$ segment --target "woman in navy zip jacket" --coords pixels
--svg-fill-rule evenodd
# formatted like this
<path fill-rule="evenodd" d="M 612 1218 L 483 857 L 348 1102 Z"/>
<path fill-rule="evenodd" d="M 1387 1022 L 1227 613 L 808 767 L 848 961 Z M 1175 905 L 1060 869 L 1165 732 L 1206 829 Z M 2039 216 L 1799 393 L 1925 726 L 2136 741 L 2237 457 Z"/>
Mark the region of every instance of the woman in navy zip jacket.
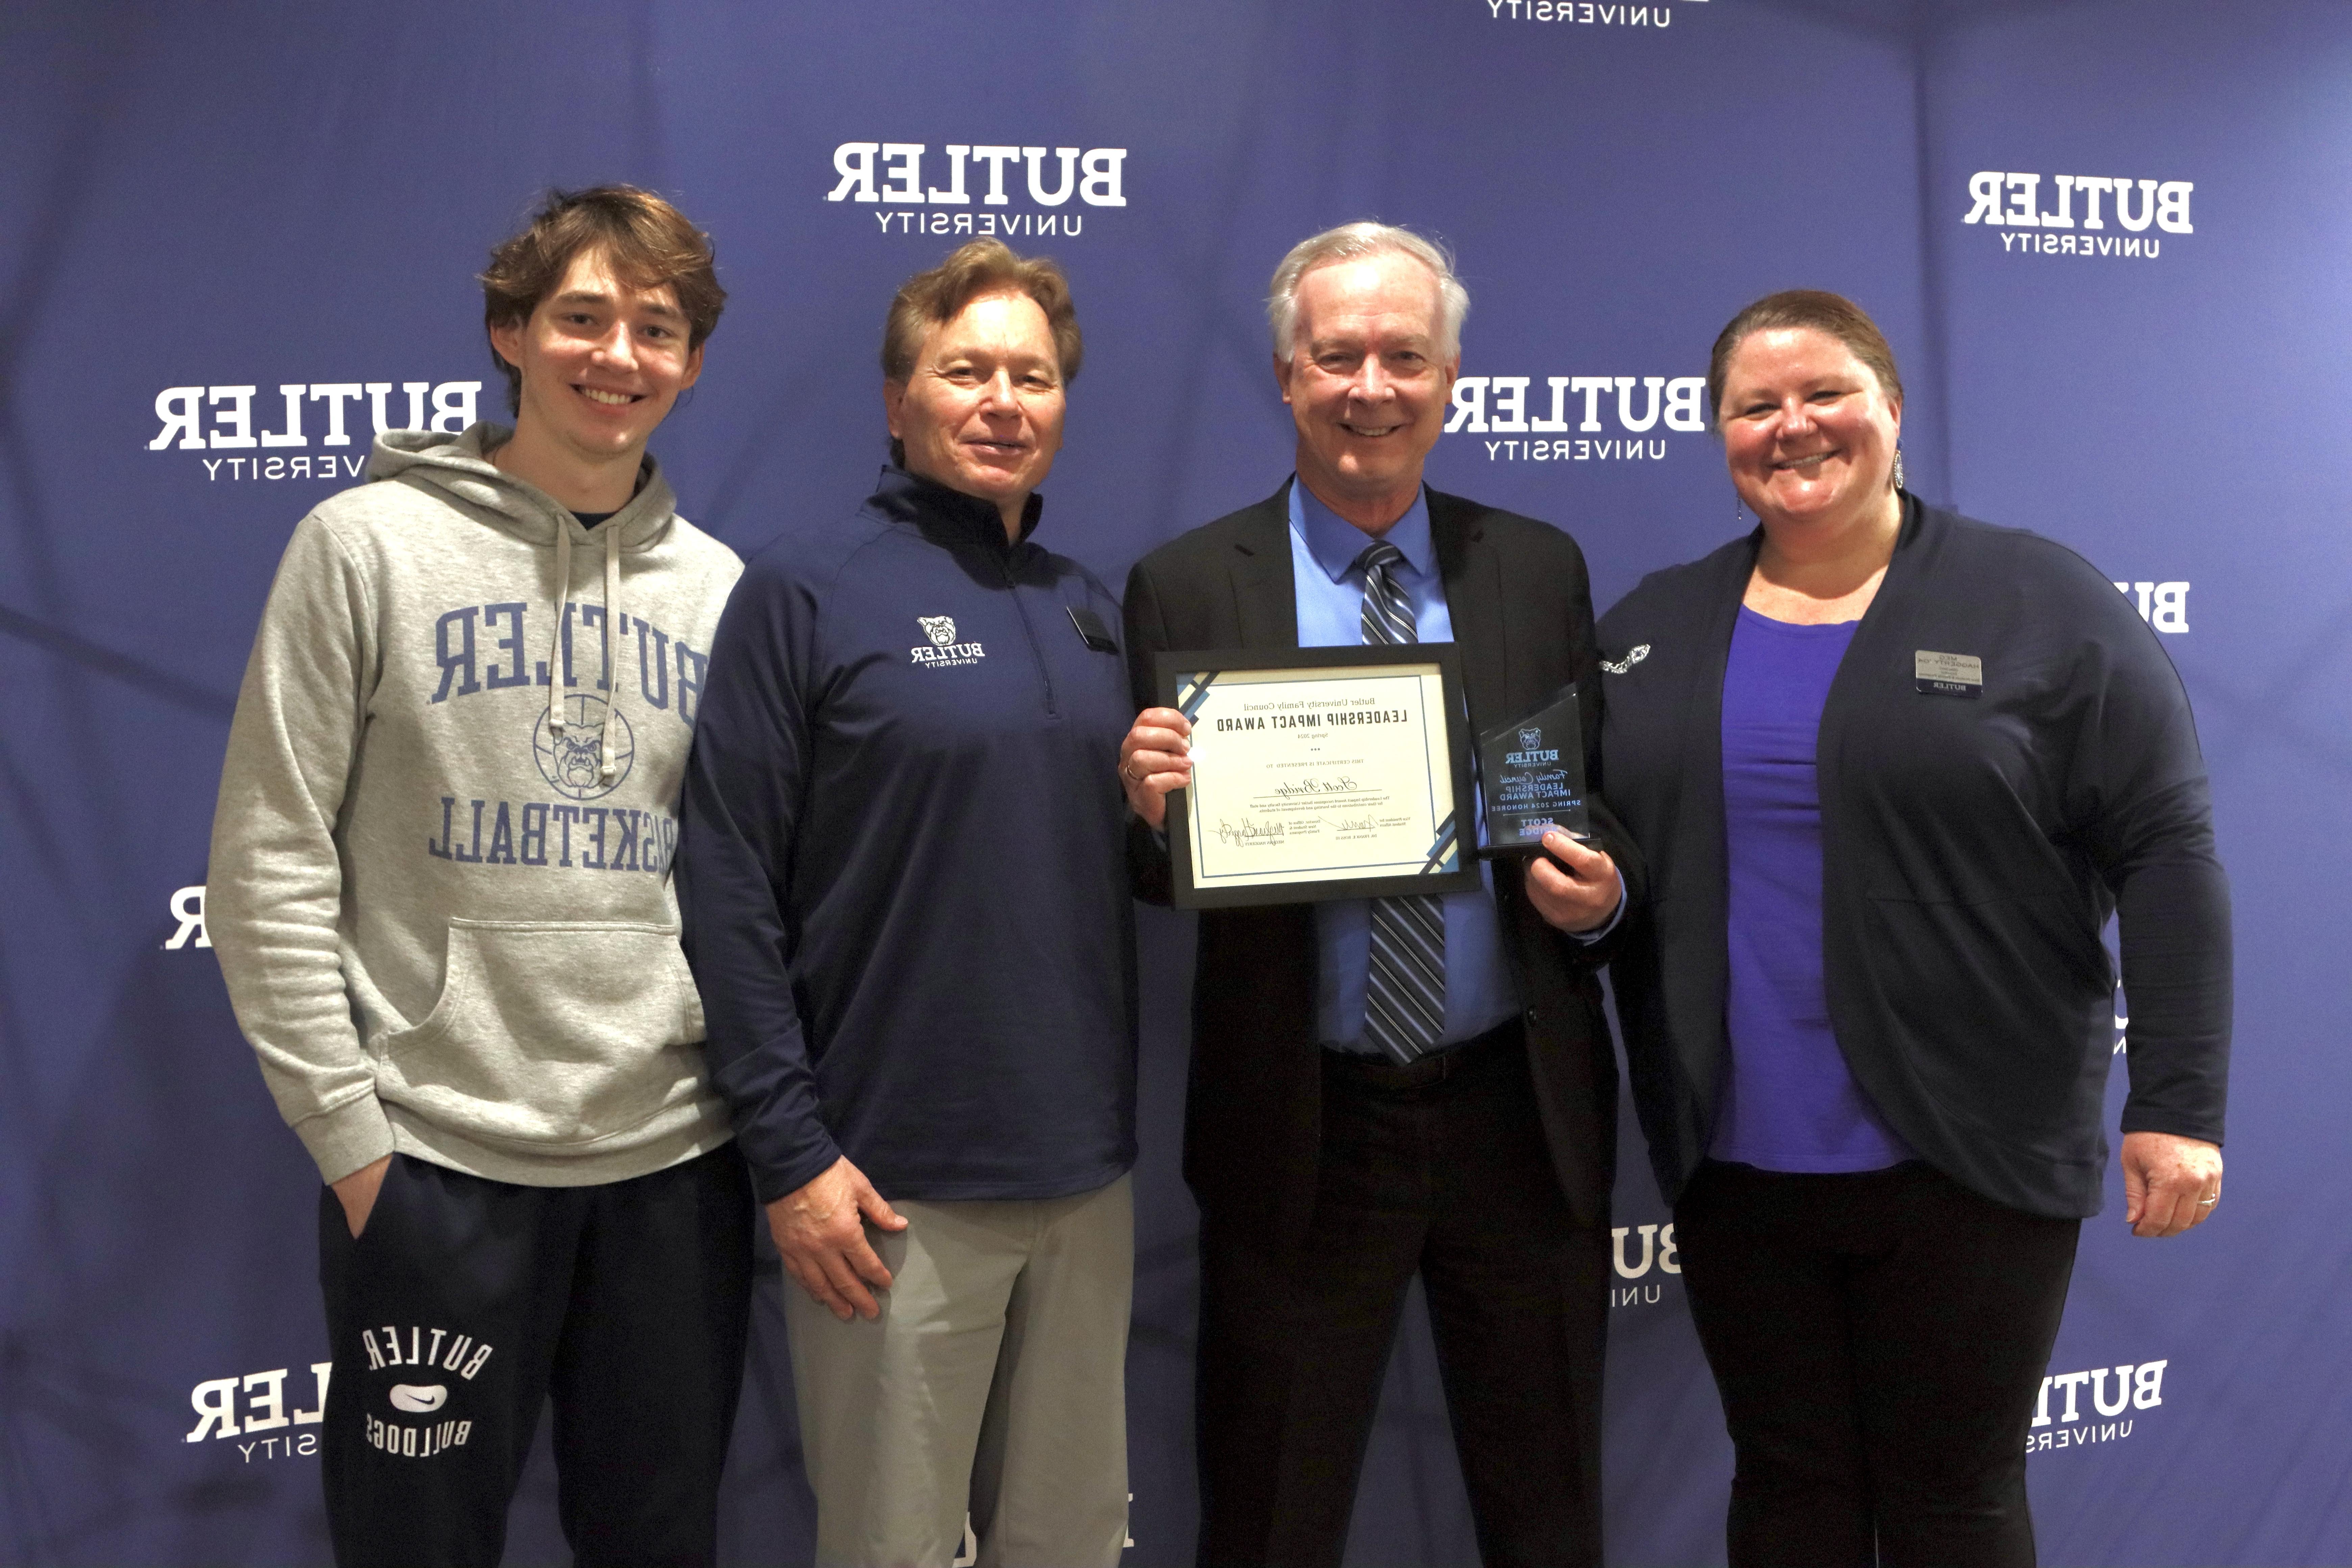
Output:
<path fill-rule="evenodd" d="M 2213 850 L 2206 779 L 2185 692 L 2152 632 L 2097 570 L 2056 543 L 1925 506 L 1900 488 L 1901 384 L 1885 340 L 1859 308 L 1833 294 L 1791 290 L 1748 306 L 1716 342 L 1709 385 L 1734 486 L 1762 526 L 1701 560 L 1651 575 L 1601 621 L 1608 795 L 1650 862 L 1654 882 L 1612 970 L 1639 1113 L 1675 1226 L 1694 1314 L 1738 1453 L 1727 1533 L 1732 1565 L 2031 1565 L 2035 1556 L 2024 1483 L 2027 1426 L 2063 1310 L 2081 1220 L 2100 1209 L 2107 1148 L 2101 1123 L 2115 978 L 2099 933 L 2116 913 L 2133 1021 L 2122 1154 L 2128 1222 L 2138 1236 L 2174 1236 L 2209 1216 L 2219 1196 L 2231 973 L 2228 888 Z"/>

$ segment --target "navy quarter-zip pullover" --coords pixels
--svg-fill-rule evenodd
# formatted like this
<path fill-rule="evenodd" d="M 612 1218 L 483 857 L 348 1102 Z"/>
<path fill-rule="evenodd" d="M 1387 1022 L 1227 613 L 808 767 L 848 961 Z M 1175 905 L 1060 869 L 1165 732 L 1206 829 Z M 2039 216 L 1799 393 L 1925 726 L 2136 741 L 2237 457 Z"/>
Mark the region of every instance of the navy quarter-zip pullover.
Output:
<path fill-rule="evenodd" d="M 764 1203 L 798 1189 L 845 1154 L 887 1198 L 1034 1200 L 1089 1191 L 1116 1180 L 1134 1162 L 1134 977 L 1118 747 L 1130 722 L 1117 601 L 1084 568 L 1030 542 L 1041 507 L 1034 496 L 1020 540 L 1009 545 L 997 507 L 892 467 L 850 519 L 789 531 L 751 558 L 717 632 L 685 790 L 677 877 L 688 953 L 708 1016 L 707 1055 Z"/>

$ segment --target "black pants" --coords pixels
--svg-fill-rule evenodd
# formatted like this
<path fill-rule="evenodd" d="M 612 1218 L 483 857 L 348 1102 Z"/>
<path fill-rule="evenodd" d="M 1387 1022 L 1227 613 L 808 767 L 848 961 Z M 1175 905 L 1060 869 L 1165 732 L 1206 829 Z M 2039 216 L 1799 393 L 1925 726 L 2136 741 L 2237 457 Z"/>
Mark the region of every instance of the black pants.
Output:
<path fill-rule="evenodd" d="M 582 1187 L 530 1187 L 493 1182 L 395 1154 L 362 1235 L 354 1241 L 332 1190 L 321 1193 L 321 1275 L 333 1363 L 325 1414 L 322 1464 L 331 1534 L 340 1568 L 451 1568 L 499 1562 L 510 1504 L 543 1402 L 553 1395 L 561 1522 L 581 1568 L 709 1564 L 716 1554 L 716 1493 L 740 1389 L 748 1322 L 752 1205 L 748 1175 L 733 1145 L 634 1180 Z"/>
<path fill-rule="evenodd" d="M 1696 1326 L 1720 1392 L 1738 1458 L 1727 1533 L 1734 1568 L 2032 1568 L 2036 1556 L 2025 1485 L 2027 1426 L 2061 1320 L 2081 1222 L 2033 1216 L 1977 1196 L 1920 1162 L 1861 1174 L 1789 1174 L 1711 1161 L 1701 1167 L 1675 1207 L 1676 1240 Z"/>
<path fill-rule="evenodd" d="M 1326 1053 L 1319 1189 L 1307 1236 L 1297 1249 L 1273 1247 L 1251 1227 L 1204 1215 L 1197 1411 L 1202 1513 L 1198 1560 L 1208 1568 L 1336 1568 L 1342 1559 L 1354 1497 L 1408 1283 L 1417 1272 L 1424 1282 L 1444 1384 L 1485 1564 L 1599 1564 L 1601 1372 L 1609 1273 L 1607 1225 L 1580 1228 L 1567 1210 L 1541 1131 L 1521 1032 L 1513 1024 L 1485 1042 L 1402 1068 Z"/>

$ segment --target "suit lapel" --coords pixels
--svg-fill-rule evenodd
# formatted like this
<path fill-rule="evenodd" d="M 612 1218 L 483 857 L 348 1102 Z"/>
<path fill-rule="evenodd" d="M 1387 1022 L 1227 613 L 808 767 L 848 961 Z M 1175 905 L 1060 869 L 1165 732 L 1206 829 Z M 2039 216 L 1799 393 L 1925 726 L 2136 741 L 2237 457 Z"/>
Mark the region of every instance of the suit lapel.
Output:
<path fill-rule="evenodd" d="M 1479 508 L 1472 503 L 1432 490 L 1428 494 L 1433 544 L 1452 623 L 1454 641 L 1460 652 L 1474 734 L 1507 722 L 1511 717 L 1504 712 L 1510 688 L 1509 640 L 1498 561 L 1486 542 Z"/>
<path fill-rule="evenodd" d="M 1271 499 L 1248 511 L 1237 531 L 1228 566 L 1241 647 L 1290 649 L 1297 646 L 1296 590 L 1288 524 L 1288 481 Z"/>

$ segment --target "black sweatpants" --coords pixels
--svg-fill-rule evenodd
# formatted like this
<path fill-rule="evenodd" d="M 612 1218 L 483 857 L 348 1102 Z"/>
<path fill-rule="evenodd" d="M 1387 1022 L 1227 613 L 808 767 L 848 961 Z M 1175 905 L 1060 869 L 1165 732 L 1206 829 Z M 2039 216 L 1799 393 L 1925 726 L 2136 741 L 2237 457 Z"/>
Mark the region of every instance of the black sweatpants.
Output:
<path fill-rule="evenodd" d="M 1883 1171 L 1849 1174 L 1780 1173 L 1735 1163 L 1704 1163 L 1675 1206 L 1676 1242 L 1696 1327 L 1719 1389 L 1737 1458 L 1727 1535 L 1732 1568 L 2032 1568 L 2036 1556 L 2025 1485 L 2028 1426 L 2061 1319 L 2081 1222 L 2032 1215 L 1983 1199 L 1916 1160 Z"/>
<path fill-rule="evenodd" d="M 395 1154 L 363 1233 L 355 1241 L 331 1188 L 321 1192 L 320 1269 L 333 1363 L 324 1419 L 322 1466 L 331 1534 L 339 1568 L 451 1568 L 499 1562 L 509 1510 L 543 1401 L 553 1396 L 561 1521 L 580 1568 L 710 1564 L 716 1553 L 716 1494 L 740 1390 L 748 1323 L 752 1201 L 747 1173 L 733 1145 L 635 1180 L 572 1188 L 501 1184 Z"/>

